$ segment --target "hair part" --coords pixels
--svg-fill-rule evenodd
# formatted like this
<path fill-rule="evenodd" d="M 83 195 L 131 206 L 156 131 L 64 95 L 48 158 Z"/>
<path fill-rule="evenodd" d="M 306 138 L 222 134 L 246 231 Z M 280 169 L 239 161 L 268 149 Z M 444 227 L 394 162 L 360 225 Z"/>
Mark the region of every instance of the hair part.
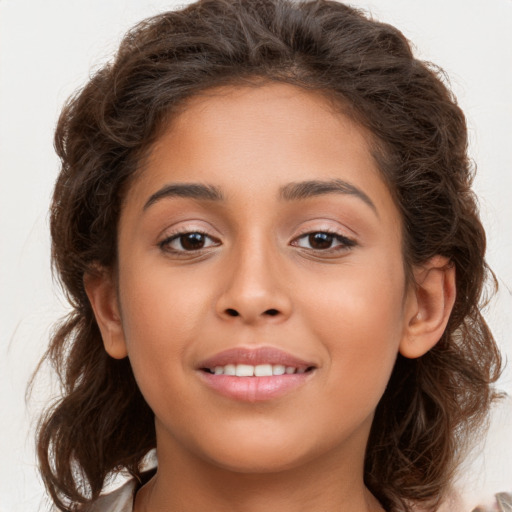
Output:
<path fill-rule="evenodd" d="M 124 194 L 161 131 L 186 105 L 186 99 L 223 84 L 253 86 L 270 81 L 281 81 L 324 94 L 372 135 L 373 153 L 403 219 L 404 257 L 407 269 L 438 254 L 448 257 L 457 270 L 457 297 L 448 326 L 439 343 L 425 356 L 413 361 L 399 356 L 386 392 L 378 405 L 366 452 L 365 483 L 387 510 L 411 510 L 410 504 L 419 504 L 433 511 L 448 486 L 461 449 L 483 429 L 501 365 L 498 349 L 480 311 L 483 287 L 490 273 L 485 261 L 485 237 L 472 187 L 473 171 L 467 156 L 467 134 L 464 116 L 446 85 L 440 69 L 415 59 L 406 38 L 394 27 L 373 20 L 354 8 L 329 0 L 298 2 L 282 0 L 202 0 L 178 11 L 167 12 L 144 21 L 127 33 L 113 62 L 104 65 L 65 105 L 56 129 L 55 146 L 62 163 L 51 208 L 52 261 L 73 310 L 55 331 L 45 358 L 55 366 L 63 386 L 63 397 L 41 420 L 38 435 L 38 453 L 43 481 L 59 510 L 77 510 L 97 499 L 109 474 L 124 469 L 140 480 L 143 456 L 155 446 L 154 416 L 137 387 L 128 359 L 116 360 L 107 356 L 83 283 L 84 276 L 100 267 L 114 269 L 117 258 L 117 227 Z"/>

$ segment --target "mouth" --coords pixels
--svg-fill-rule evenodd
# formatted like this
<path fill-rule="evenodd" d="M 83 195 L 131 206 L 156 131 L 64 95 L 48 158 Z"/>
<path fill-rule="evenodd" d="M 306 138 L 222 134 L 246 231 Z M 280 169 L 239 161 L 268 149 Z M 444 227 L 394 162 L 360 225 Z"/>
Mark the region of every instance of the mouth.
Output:
<path fill-rule="evenodd" d="M 259 402 L 280 397 L 297 390 L 309 381 L 317 368 L 316 364 L 300 359 L 285 352 L 271 347 L 262 347 L 255 349 L 235 348 L 220 353 L 201 363 L 198 368 L 201 379 L 212 391 L 234 400 L 249 402 Z"/>
<path fill-rule="evenodd" d="M 214 375 L 226 375 L 240 377 L 267 377 L 298 374 L 302 374 L 313 371 L 316 367 L 312 366 L 287 366 L 280 364 L 262 363 L 264 364 L 252 365 L 239 363 L 237 364 L 227 364 L 223 366 L 217 365 L 219 366 L 201 368 L 202 371 Z"/>

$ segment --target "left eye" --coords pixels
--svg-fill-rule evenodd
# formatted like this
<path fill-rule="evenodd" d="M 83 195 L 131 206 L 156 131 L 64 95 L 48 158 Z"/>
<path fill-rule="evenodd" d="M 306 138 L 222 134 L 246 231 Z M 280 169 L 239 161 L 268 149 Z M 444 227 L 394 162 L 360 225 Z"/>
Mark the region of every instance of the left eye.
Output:
<path fill-rule="evenodd" d="M 218 241 L 203 233 L 199 232 L 188 232 L 186 233 L 180 233 L 172 236 L 166 239 L 159 244 L 162 249 L 176 252 L 191 251 L 195 251 L 218 245 Z"/>
<path fill-rule="evenodd" d="M 304 248 L 315 250 L 326 250 L 333 249 L 338 247 L 342 248 L 346 248 L 354 246 L 355 242 L 341 235 L 327 232 L 313 232 L 302 235 L 293 241 L 292 245 Z"/>

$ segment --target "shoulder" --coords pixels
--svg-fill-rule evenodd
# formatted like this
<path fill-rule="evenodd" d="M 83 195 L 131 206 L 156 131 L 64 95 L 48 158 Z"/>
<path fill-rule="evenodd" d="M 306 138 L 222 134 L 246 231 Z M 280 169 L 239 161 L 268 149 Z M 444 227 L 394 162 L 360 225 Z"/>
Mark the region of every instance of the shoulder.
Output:
<path fill-rule="evenodd" d="M 80 508 L 80 512 L 133 512 L 135 493 L 154 476 L 156 472 L 156 467 L 149 466 L 138 478 L 132 477 L 113 491 L 103 494 L 93 503 L 82 508 Z M 50 512 L 60 512 L 55 506 Z"/>
<path fill-rule="evenodd" d="M 436 512 L 512 512 L 512 493 L 508 493 L 504 492 L 496 494 L 494 497 L 475 507 L 475 504 L 469 505 L 467 500 L 464 500 L 462 496 L 452 490 L 445 498 L 440 506 L 436 510 Z M 425 512 L 424 509 L 412 507 L 413 512 Z"/>
<path fill-rule="evenodd" d="M 100 497 L 92 506 L 87 512 L 133 512 L 133 505 L 134 497 L 138 484 L 135 479 L 131 479 L 119 488 L 111 492 Z"/>
<path fill-rule="evenodd" d="M 512 512 L 512 493 L 507 493 L 499 493 L 495 495 L 495 503 L 492 505 L 487 507 L 479 506 L 471 512 Z"/>
<path fill-rule="evenodd" d="M 134 496 L 139 484 L 135 479 L 130 479 L 120 487 L 113 491 L 101 496 L 91 505 L 86 507 L 85 512 L 133 512 L 133 506 Z M 58 508 L 54 508 L 51 512 L 59 512 Z"/>

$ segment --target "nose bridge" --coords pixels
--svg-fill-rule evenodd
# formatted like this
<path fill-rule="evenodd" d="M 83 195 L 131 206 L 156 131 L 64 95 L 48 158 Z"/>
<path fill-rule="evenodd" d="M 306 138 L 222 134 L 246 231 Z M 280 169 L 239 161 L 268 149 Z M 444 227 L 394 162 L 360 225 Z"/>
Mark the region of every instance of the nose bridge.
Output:
<path fill-rule="evenodd" d="M 251 323 L 266 318 L 275 317 L 284 318 L 288 316 L 291 310 L 291 301 L 285 285 L 279 261 L 282 256 L 279 252 L 273 240 L 261 233 L 253 232 L 239 240 L 234 246 L 226 266 L 225 285 L 218 300 L 217 309 L 218 313 L 225 317 L 237 317 L 246 322 Z"/>

